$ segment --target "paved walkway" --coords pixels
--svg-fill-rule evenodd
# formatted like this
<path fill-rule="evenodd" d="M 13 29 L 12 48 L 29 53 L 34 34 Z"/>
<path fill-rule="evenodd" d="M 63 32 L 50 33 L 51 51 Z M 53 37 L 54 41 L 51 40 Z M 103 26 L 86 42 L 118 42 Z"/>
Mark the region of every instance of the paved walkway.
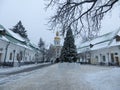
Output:
<path fill-rule="evenodd" d="M 113 67 L 103 67 L 87 65 L 74 64 L 70 64 L 64 63 L 66 64 L 56 64 L 45 68 L 39 69 L 28 74 L 22 76 L 17 75 L 21 78 L 15 78 L 16 76 L 14 78 L 14 79 L 7 83 L 0 85 L 0 90 L 93 90 L 93 89 L 90 85 L 85 79 L 85 75 L 88 73 L 99 72 L 101 70 L 109 70 Z"/>

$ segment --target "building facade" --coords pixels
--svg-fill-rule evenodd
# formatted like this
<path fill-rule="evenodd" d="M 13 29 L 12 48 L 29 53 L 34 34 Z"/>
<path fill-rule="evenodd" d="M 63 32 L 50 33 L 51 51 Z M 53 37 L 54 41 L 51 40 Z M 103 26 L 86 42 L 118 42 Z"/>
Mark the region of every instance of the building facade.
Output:
<path fill-rule="evenodd" d="M 120 65 L 120 27 L 119 29 L 114 31 L 98 37 L 90 41 L 85 42 L 80 44 L 81 45 L 78 49 L 79 55 L 79 61 L 82 63 L 100 64 L 103 65 Z"/>
<path fill-rule="evenodd" d="M 22 64 L 25 64 L 32 63 L 36 62 L 36 58 L 35 60 L 36 56 L 35 58 L 36 53 L 39 53 L 39 49 L 36 47 L 38 46 L 36 46 L 30 42 L 30 41 L 23 38 L 18 34 L 15 33 L 10 30 L 5 29 L 1 24 L 0 26 L 0 65 L 16 66 L 18 66 Z"/>

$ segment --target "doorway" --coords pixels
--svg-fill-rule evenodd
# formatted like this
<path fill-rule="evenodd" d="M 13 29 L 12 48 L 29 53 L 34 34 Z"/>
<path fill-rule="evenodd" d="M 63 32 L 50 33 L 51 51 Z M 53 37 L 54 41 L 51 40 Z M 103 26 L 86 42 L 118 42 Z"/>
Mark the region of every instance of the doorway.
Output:
<path fill-rule="evenodd" d="M 119 57 L 115 57 L 116 63 L 116 65 L 119 65 Z"/>
<path fill-rule="evenodd" d="M 114 62 L 114 55 L 115 54 L 111 53 L 111 62 Z"/>

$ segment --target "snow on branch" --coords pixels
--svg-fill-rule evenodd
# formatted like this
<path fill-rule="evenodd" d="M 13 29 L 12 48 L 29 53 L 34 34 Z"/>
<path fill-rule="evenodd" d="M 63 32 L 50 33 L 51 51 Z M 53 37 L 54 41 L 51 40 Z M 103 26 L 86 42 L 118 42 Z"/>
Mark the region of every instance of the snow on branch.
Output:
<path fill-rule="evenodd" d="M 57 28 L 58 29 L 60 29 L 62 34 L 64 35 L 64 34 L 69 26 L 71 26 L 73 29 L 74 34 L 77 35 L 79 34 L 80 36 L 82 33 L 86 33 L 86 37 L 89 38 L 89 39 L 94 37 L 97 36 L 98 33 L 100 29 L 101 25 L 101 21 L 106 13 L 110 11 L 113 7 L 119 0 L 49 0 L 49 4 L 48 2 L 47 7 L 50 7 L 52 5 L 58 8 L 57 9 L 57 10 L 55 14 L 51 17 L 49 23 L 50 21 L 51 30 L 53 30 Z"/>

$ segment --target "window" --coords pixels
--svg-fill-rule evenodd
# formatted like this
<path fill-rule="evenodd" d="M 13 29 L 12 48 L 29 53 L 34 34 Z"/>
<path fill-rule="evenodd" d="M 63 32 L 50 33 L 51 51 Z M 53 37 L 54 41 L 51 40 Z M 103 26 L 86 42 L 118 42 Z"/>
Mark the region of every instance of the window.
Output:
<path fill-rule="evenodd" d="M 114 55 L 115 54 L 111 53 L 111 61 L 114 62 Z"/>
<path fill-rule="evenodd" d="M 17 54 L 17 59 L 19 62 L 19 54 Z"/>
<path fill-rule="evenodd" d="M 3 51 L 3 48 L 0 48 L 0 51 Z"/>
<path fill-rule="evenodd" d="M 27 57 L 25 57 L 25 60 L 27 60 Z"/>
<path fill-rule="evenodd" d="M 103 61 L 106 61 L 106 59 L 104 55 L 103 57 Z"/>
<path fill-rule="evenodd" d="M 22 56 L 22 51 L 20 51 L 20 60 L 22 60 L 23 54 Z"/>
<path fill-rule="evenodd" d="M 97 59 L 95 60 L 98 60 L 98 56 L 94 57 Z"/>
<path fill-rule="evenodd" d="M 98 56 L 94 57 L 97 59 L 98 59 Z"/>
<path fill-rule="evenodd" d="M 115 53 L 115 55 L 118 55 L 118 53 Z"/>
<path fill-rule="evenodd" d="M 57 54 L 59 54 L 59 47 L 57 50 Z"/>
<path fill-rule="evenodd" d="M 115 37 L 117 42 L 120 41 L 120 36 L 116 35 L 118 36 Z"/>
<path fill-rule="evenodd" d="M 56 41 L 56 45 L 60 44 L 59 43 L 59 41 Z"/>
<path fill-rule="evenodd" d="M 119 64 L 119 57 L 115 57 L 116 63 L 118 66 Z"/>
<path fill-rule="evenodd" d="M 0 61 L 1 63 L 2 54 L 1 52 L 0 55 Z"/>
<path fill-rule="evenodd" d="M 31 56 L 29 56 L 29 60 L 31 61 Z"/>
<path fill-rule="evenodd" d="M 9 61 L 10 60 L 12 60 L 12 53 L 10 53 Z"/>

